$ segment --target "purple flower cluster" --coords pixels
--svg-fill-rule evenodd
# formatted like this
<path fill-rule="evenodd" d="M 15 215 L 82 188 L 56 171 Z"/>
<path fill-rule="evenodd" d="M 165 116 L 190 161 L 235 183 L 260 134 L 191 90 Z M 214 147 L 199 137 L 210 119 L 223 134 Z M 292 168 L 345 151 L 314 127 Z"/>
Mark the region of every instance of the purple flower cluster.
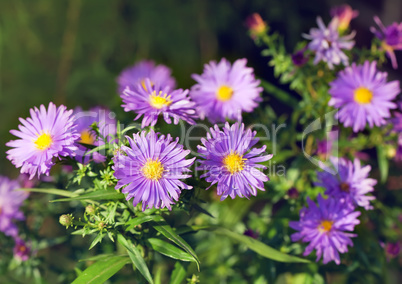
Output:
<path fill-rule="evenodd" d="M 367 210 L 371 209 L 370 201 L 375 199 L 375 197 L 366 195 L 374 190 L 373 186 L 376 185 L 377 181 L 368 177 L 371 167 L 367 166 L 362 167 L 359 160 L 355 159 L 353 163 L 345 159 L 340 159 L 332 157 L 330 159 L 334 169 L 327 169 L 317 174 L 317 181 L 315 185 L 324 187 L 326 189 L 325 194 L 329 196 L 326 200 L 320 195 L 318 198 L 318 206 L 312 201 L 308 199 L 309 208 L 303 208 L 300 212 L 300 220 L 296 222 L 293 221 L 289 223 L 290 227 L 300 232 L 291 235 L 293 241 L 301 240 L 310 243 L 306 248 L 304 255 L 310 254 L 316 248 L 317 262 L 323 254 L 323 263 L 327 263 L 332 260 L 337 264 L 340 264 L 340 260 L 339 253 L 344 253 L 348 251 L 347 246 L 354 246 L 350 238 L 357 236 L 353 232 L 354 226 L 360 223 L 357 218 L 360 214 L 359 210 L 355 212 L 357 205 Z"/>
<path fill-rule="evenodd" d="M 30 255 L 30 246 L 23 241 L 19 236 L 18 228 L 15 222 L 24 220 L 25 216 L 21 210 L 22 203 L 29 197 L 29 192 L 20 190 L 21 186 L 19 180 L 11 180 L 4 176 L 0 176 L 0 231 L 4 233 L 4 234 L 13 238 L 15 242 L 14 252 L 14 256 L 19 260 L 24 261 L 28 259 Z"/>

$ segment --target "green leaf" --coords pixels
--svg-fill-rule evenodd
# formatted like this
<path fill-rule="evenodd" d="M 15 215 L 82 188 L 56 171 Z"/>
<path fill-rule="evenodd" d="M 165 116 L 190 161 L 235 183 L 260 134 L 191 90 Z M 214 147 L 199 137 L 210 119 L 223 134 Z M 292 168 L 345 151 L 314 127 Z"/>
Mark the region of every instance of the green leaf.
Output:
<path fill-rule="evenodd" d="M 118 234 L 117 237 L 118 242 L 124 246 L 126 248 L 130 258 L 134 265 L 136 267 L 149 283 L 153 284 L 153 280 L 145 261 L 138 250 L 132 243 L 128 241 L 120 234 Z"/>
<path fill-rule="evenodd" d="M 292 107 L 295 108 L 297 107 L 299 103 L 297 99 L 296 99 L 290 94 L 280 89 L 274 85 L 270 83 L 259 78 L 261 82 L 261 86 L 263 87 L 266 92 L 272 95 L 279 100 Z"/>
<path fill-rule="evenodd" d="M 129 231 L 139 225 L 143 223 L 152 221 L 154 219 L 153 216 L 146 215 L 144 216 L 136 217 L 136 218 L 129 220 L 131 221 L 126 222 L 126 225 L 128 225 L 128 228 L 127 226 L 126 231 Z"/>
<path fill-rule="evenodd" d="M 101 145 L 97 147 L 96 147 L 89 151 L 85 153 L 85 157 L 86 156 L 93 154 L 95 152 L 97 152 L 101 150 L 108 149 L 109 147 L 109 145 L 108 144 L 105 144 Z"/>
<path fill-rule="evenodd" d="M 175 232 L 166 222 L 161 216 L 154 215 L 154 221 L 153 219 L 154 224 L 154 228 L 162 234 L 167 238 L 176 244 L 181 247 L 191 255 L 193 256 L 196 261 L 198 269 L 199 271 L 199 266 L 200 262 L 195 252 L 194 251 L 188 243 Z"/>
<path fill-rule="evenodd" d="M 247 236 L 236 233 L 224 228 L 217 228 L 215 231 L 217 234 L 224 235 L 234 240 L 244 244 L 250 249 L 254 251 L 260 255 L 273 260 L 280 262 L 286 262 L 291 263 L 295 262 L 300 263 L 308 263 L 311 261 L 304 259 L 286 254 L 274 249 L 271 247 L 259 241 Z"/>
<path fill-rule="evenodd" d="M 199 266 L 200 262 L 195 252 L 194 251 L 188 243 L 177 234 L 166 222 L 161 216 L 157 215 L 147 215 L 149 216 L 145 216 L 139 217 L 133 220 L 140 219 L 137 221 L 142 223 L 152 221 L 155 229 L 165 236 L 167 238 L 182 248 L 192 256 L 196 261 L 199 270 Z M 130 227 L 134 227 L 135 225 L 139 225 L 134 221 L 130 221 Z M 135 224 L 134 226 L 132 225 Z"/>
<path fill-rule="evenodd" d="M 41 188 L 22 188 L 18 190 L 42 193 L 58 195 L 68 197 L 75 197 L 79 195 L 75 192 L 68 191 L 66 190 L 57 189 L 51 188 L 53 189 Z"/>
<path fill-rule="evenodd" d="M 92 284 L 103 283 L 115 274 L 125 265 L 130 262 L 129 258 L 125 256 L 114 256 L 109 258 L 97 261 L 97 262 L 90 266 L 81 273 L 71 284 Z"/>
<path fill-rule="evenodd" d="M 184 279 L 186 275 L 186 271 L 183 266 L 180 262 L 176 262 L 174 269 L 172 273 L 172 275 L 169 283 L 172 284 L 181 284 Z"/>
<path fill-rule="evenodd" d="M 155 238 L 150 238 L 146 241 L 148 241 L 153 249 L 158 252 L 171 258 L 172 258 L 184 261 L 192 261 L 196 262 L 196 260 L 189 254 L 177 247 L 169 243 L 159 239 Z"/>
<path fill-rule="evenodd" d="M 93 248 L 96 244 L 101 242 L 104 236 L 104 234 L 103 233 L 99 233 L 92 242 L 89 248 L 89 250 Z"/>
<path fill-rule="evenodd" d="M 386 148 L 381 145 L 379 146 L 377 146 L 377 153 L 378 161 L 380 172 L 380 177 L 381 183 L 385 183 L 387 179 L 388 175 L 389 167 L 389 162 L 386 153 Z"/>
<path fill-rule="evenodd" d="M 50 202 L 62 202 L 76 200 L 115 200 L 124 199 L 124 194 L 120 193 L 116 190 L 112 189 L 107 189 L 109 190 L 100 190 L 87 193 L 77 196 L 69 198 L 65 198 L 53 200 Z"/>

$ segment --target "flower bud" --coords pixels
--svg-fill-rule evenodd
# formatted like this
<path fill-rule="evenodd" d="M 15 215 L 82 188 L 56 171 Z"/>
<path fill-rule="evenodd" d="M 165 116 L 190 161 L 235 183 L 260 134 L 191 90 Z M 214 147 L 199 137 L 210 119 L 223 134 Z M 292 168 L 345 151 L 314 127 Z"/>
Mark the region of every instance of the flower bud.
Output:
<path fill-rule="evenodd" d="M 67 228 L 68 228 L 68 227 L 73 225 L 73 221 L 74 217 L 73 218 L 72 214 L 65 214 L 61 215 L 59 219 L 59 223 Z"/>

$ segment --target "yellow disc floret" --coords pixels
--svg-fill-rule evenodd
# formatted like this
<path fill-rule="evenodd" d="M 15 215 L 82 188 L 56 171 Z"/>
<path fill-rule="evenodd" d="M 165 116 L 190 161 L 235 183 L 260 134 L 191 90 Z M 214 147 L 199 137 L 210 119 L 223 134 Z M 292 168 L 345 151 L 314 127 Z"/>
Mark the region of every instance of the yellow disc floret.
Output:
<path fill-rule="evenodd" d="M 373 97 L 373 93 L 368 89 L 364 87 L 358 87 L 354 92 L 354 99 L 357 103 L 362 104 L 367 104 L 371 102 Z"/>
<path fill-rule="evenodd" d="M 53 142 L 52 138 L 49 134 L 45 133 L 40 134 L 42 135 L 38 135 L 38 137 L 34 142 L 36 148 L 42 151 L 46 150 L 51 146 Z"/>
<path fill-rule="evenodd" d="M 141 171 L 146 178 L 151 180 L 158 181 L 162 176 L 164 172 L 164 168 L 161 162 L 156 159 L 157 160 L 148 159 L 148 160 L 141 169 Z"/>
<path fill-rule="evenodd" d="M 170 94 L 169 97 L 165 92 L 164 95 L 162 91 L 161 90 L 157 96 L 156 91 L 153 91 L 150 95 L 150 105 L 153 107 L 157 109 L 161 109 L 166 106 L 168 106 L 172 103 Z"/>
<path fill-rule="evenodd" d="M 231 152 L 231 153 L 224 157 L 223 162 L 224 165 L 228 171 L 232 174 L 242 171 L 244 169 L 245 161 L 247 159 L 243 159 L 243 157 L 238 154 L 234 152 Z"/>
<path fill-rule="evenodd" d="M 224 85 L 222 85 L 217 91 L 216 93 L 217 99 L 223 102 L 225 102 L 231 99 L 233 95 L 234 92 L 232 88 L 228 86 Z"/>
<path fill-rule="evenodd" d="M 327 232 L 331 230 L 333 223 L 333 221 L 332 221 L 325 220 L 321 222 L 318 228 L 319 231 L 322 232 Z"/>
<path fill-rule="evenodd" d="M 95 141 L 95 138 L 93 134 L 88 130 L 83 130 L 81 133 L 81 140 L 79 142 L 81 143 L 88 144 L 92 145 Z"/>

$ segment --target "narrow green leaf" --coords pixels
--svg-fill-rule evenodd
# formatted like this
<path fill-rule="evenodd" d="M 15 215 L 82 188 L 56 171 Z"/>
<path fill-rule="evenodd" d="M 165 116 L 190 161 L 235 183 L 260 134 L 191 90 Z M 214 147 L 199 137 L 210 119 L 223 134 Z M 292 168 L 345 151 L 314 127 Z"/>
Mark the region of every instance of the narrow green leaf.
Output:
<path fill-rule="evenodd" d="M 200 262 L 195 252 L 194 251 L 188 243 L 175 232 L 166 222 L 161 216 L 157 215 L 147 215 L 149 216 L 145 216 L 136 218 L 136 219 L 140 219 L 141 223 L 152 221 L 154 224 L 154 228 L 162 234 L 167 238 L 182 248 L 190 254 L 196 261 L 199 270 L 199 266 Z M 130 228 L 133 224 L 137 223 L 133 221 L 130 221 Z"/>
<path fill-rule="evenodd" d="M 215 231 L 217 234 L 224 235 L 234 240 L 244 244 L 250 249 L 254 251 L 260 255 L 265 257 L 279 262 L 298 263 L 308 263 L 311 261 L 304 259 L 286 254 L 274 249 L 271 247 L 259 241 L 247 236 L 236 233 L 224 228 L 217 228 Z"/>
<path fill-rule="evenodd" d="M 97 147 L 96 147 L 89 151 L 85 153 L 85 157 L 86 156 L 93 154 L 95 152 L 97 152 L 101 150 L 104 150 L 109 148 L 109 145 L 108 144 L 105 144 L 101 145 Z"/>
<path fill-rule="evenodd" d="M 69 198 L 65 198 L 53 200 L 50 202 L 62 202 L 76 200 L 117 200 L 122 199 L 124 198 L 124 194 L 120 193 L 117 191 L 113 189 L 109 189 L 107 190 L 100 190 L 87 193 L 77 196 Z"/>
<path fill-rule="evenodd" d="M 149 283 L 153 284 L 153 280 L 145 261 L 138 250 L 132 243 L 128 241 L 120 234 L 118 234 L 117 237 L 118 242 L 124 246 L 126 248 L 130 258 L 134 265 L 136 267 Z"/>
<path fill-rule="evenodd" d="M 189 254 L 177 247 L 169 243 L 159 239 L 155 238 L 150 238 L 146 241 L 148 241 L 153 249 L 158 252 L 171 258 L 172 258 L 184 261 L 192 261 L 196 262 L 196 260 Z"/>
<path fill-rule="evenodd" d="M 132 219 L 125 224 L 129 226 L 126 229 L 126 231 L 129 231 L 139 225 L 143 223 L 148 222 L 153 220 L 153 216 L 150 216 L 146 215 L 144 216 L 137 217 L 133 219 Z"/>
<path fill-rule="evenodd" d="M 297 99 L 296 99 L 290 94 L 286 92 L 272 84 L 259 78 L 261 82 L 261 86 L 263 87 L 265 91 L 279 100 L 290 106 L 294 108 L 298 106 L 299 103 Z"/>
<path fill-rule="evenodd" d="M 389 162 L 386 153 L 385 147 L 381 146 L 377 146 L 377 151 L 378 163 L 380 171 L 380 177 L 381 183 L 385 183 L 387 179 L 388 175 L 389 167 Z"/>
<path fill-rule="evenodd" d="M 68 197 L 74 197 L 79 195 L 75 192 L 68 191 L 66 190 L 57 189 L 51 188 L 53 189 L 41 188 L 22 188 L 18 190 L 20 190 L 32 192 L 36 192 L 41 193 L 51 194 L 63 196 Z"/>
<path fill-rule="evenodd" d="M 92 242 L 89 248 L 89 250 L 91 249 L 97 244 L 101 242 L 104 236 L 102 233 L 99 233 Z"/>
<path fill-rule="evenodd" d="M 71 284 L 94 284 L 103 283 L 115 274 L 125 265 L 130 262 L 129 258 L 125 256 L 114 256 L 109 258 L 103 259 L 98 261 L 83 271 Z"/>
<path fill-rule="evenodd" d="M 184 279 L 186 275 L 186 271 L 183 266 L 180 262 L 176 262 L 174 269 L 172 273 L 172 275 L 169 283 L 172 284 L 181 284 Z"/>
<path fill-rule="evenodd" d="M 195 252 L 194 251 L 188 243 L 175 232 L 166 222 L 161 216 L 154 215 L 154 221 L 153 219 L 154 224 L 154 228 L 161 233 L 167 238 L 181 247 L 191 255 L 193 256 L 196 261 L 199 270 L 199 266 L 200 262 Z"/>

